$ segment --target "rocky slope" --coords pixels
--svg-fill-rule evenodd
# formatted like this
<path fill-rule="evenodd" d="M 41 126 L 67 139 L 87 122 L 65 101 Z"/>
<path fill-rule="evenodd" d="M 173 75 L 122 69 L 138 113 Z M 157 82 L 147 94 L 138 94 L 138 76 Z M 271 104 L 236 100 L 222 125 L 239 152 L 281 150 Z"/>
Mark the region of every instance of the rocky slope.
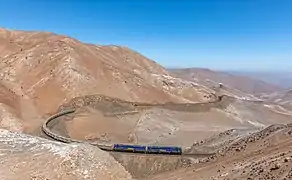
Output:
<path fill-rule="evenodd" d="M 219 146 L 220 151 L 219 155 L 208 159 L 194 166 L 176 171 L 158 175 L 151 177 L 147 177 L 148 180 L 169 179 L 169 180 L 176 179 L 186 180 L 191 179 L 243 179 L 277 179 L 281 180 L 288 179 L 292 179 L 292 143 L 291 139 L 292 135 L 292 124 L 286 125 L 272 125 L 258 132 L 253 133 L 249 135 L 245 135 L 237 139 L 232 137 L 230 143 L 225 143 L 221 146 Z M 206 141 L 207 142 L 210 146 L 210 141 Z"/>
<path fill-rule="evenodd" d="M 272 84 L 267 83 L 263 81 L 255 79 L 245 76 L 235 75 L 225 72 L 219 72 L 201 68 L 188 68 L 186 69 L 170 69 L 170 72 L 174 74 L 175 76 L 195 82 L 201 84 L 212 87 L 213 86 L 218 86 L 218 83 L 221 83 L 228 88 L 227 92 L 228 91 L 238 96 L 245 96 L 248 94 L 266 93 L 270 93 L 284 89 L 280 87 Z"/>
<path fill-rule="evenodd" d="M 76 112 L 72 115 L 58 118 L 49 124 L 51 129 L 57 133 L 64 136 L 68 136 L 75 139 L 97 141 L 100 143 L 123 143 L 146 144 L 169 145 L 189 146 L 195 141 L 201 140 L 219 132 L 234 128 L 244 131 L 254 130 L 278 123 L 287 123 L 291 122 L 292 116 L 292 112 L 285 109 L 276 109 L 274 106 L 261 102 L 248 101 L 224 96 L 220 102 L 196 104 L 177 104 L 171 103 L 150 105 L 146 104 L 133 103 L 99 95 L 93 95 L 75 98 L 67 104 L 65 104 L 58 110 L 77 108 Z"/>
<path fill-rule="evenodd" d="M 248 132 L 276 123 L 287 123 L 291 121 L 292 111 L 272 103 L 247 101 L 243 99 L 258 99 L 250 93 L 271 92 L 279 89 L 264 83 L 230 77 L 210 72 L 191 73 L 186 76 L 174 76 L 161 66 L 140 54 L 125 47 L 111 46 L 101 46 L 83 43 L 75 39 L 46 32 L 35 32 L 15 31 L 0 29 L 0 127 L 18 132 L 24 132 L 39 135 L 39 127 L 50 114 L 67 106 L 78 107 L 74 118 L 68 117 L 50 125 L 53 131 L 79 139 L 100 140 L 107 142 L 118 142 L 156 144 L 167 144 L 187 146 L 196 141 L 218 132 L 233 128 Z M 86 145 L 69 145 L 0 130 L 0 179 L 124 179 L 131 179 L 130 175 L 106 153 Z M 230 166 L 228 173 L 234 172 L 230 164 L 245 161 L 244 157 L 252 157 L 254 151 L 239 147 L 234 151 L 224 148 L 226 157 L 239 158 L 227 163 L 225 157 L 219 156 L 215 158 L 216 162 Z M 199 164 L 198 176 L 192 174 L 193 169 L 187 169 L 185 174 L 178 170 L 176 174 L 161 174 L 162 179 L 171 179 L 171 176 L 185 178 L 202 176 L 209 177 L 208 164 Z M 216 100 L 214 94 L 218 92 L 217 86 L 219 82 L 228 85 L 220 89 L 219 93 L 235 95 L 241 99 L 228 98 L 219 103 L 201 104 L 190 104 L 201 102 L 208 102 Z M 226 141 L 225 137 L 218 147 L 232 147 L 228 143 L 234 141 L 231 137 Z M 218 173 L 217 167 L 210 165 L 212 176 L 221 177 L 223 173 Z M 279 134 L 282 140 L 276 142 L 288 141 L 286 134 L 290 132 L 289 128 L 285 126 L 287 133 Z M 275 157 L 268 151 L 275 152 L 264 144 L 266 148 L 267 157 Z M 284 147 L 280 143 L 279 148 L 284 151 Z M 150 106 L 149 103 L 156 103 L 156 106 Z M 131 114 L 123 114 L 126 110 Z M 235 135 L 238 139 L 243 137 Z M 42 169 L 38 167 L 45 165 Z"/>
<path fill-rule="evenodd" d="M 4 90 L 3 101 L 7 102 L 9 107 L 16 112 L 15 116 L 22 119 L 21 115 L 27 110 L 27 100 L 29 100 L 31 115 L 34 118 L 48 114 L 53 112 L 62 104 L 77 96 L 81 96 L 91 94 L 101 94 L 109 96 L 132 101 L 155 102 L 166 102 L 170 101 L 177 102 L 197 102 L 208 101 L 213 98 L 212 93 L 213 91 L 200 85 L 170 76 L 166 69 L 151 60 L 136 52 L 125 47 L 111 46 L 101 46 L 83 43 L 75 39 L 68 37 L 51 33 L 43 32 L 13 31 L 4 29 L 0 29 L 0 83 Z M 12 98 L 21 100 L 26 99 L 21 109 L 18 106 L 20 103 Z M 30 131 L 34 130 L 27 128 Z"/>
<path fill-rule="evenodd" d="M 98 179 L 103 180 L 128 180 L 132 179 L 131 175 L 125 170 L 123 166 L 118 163 L 106 152 L 102 151 L 95 147 L 88 145 L 70 144 L 65 144 L 23 134 L 15 133 L 6 130 L 0 129 L 0 179 L 11 180 L 21 179 L 24 180 L 45 180 L 43 179 L 52 180 L 94 180 Z"/>
<path fill-rule="evenodd" d="M 246 76 L 264 81 L 268 83 L 269 83 L 285 88 L 285 89 L 292 88 L 292 72 L 290 68 L 288 66 L 286 70 L 270 71 L 272 70 L 264 71 L 227 71 L 230 73 L 236 75 Z"/>
<path fill-rule="evenodd" d="M 268 102 L 269 102 L 281 105 L 284 107 L 291 109 L 292 109 L 292 89 L 287 89 L 289 90 L 280 91 L 272 93 L 268 93 L 260 94 L 259 97 L 264 100 Z"/>

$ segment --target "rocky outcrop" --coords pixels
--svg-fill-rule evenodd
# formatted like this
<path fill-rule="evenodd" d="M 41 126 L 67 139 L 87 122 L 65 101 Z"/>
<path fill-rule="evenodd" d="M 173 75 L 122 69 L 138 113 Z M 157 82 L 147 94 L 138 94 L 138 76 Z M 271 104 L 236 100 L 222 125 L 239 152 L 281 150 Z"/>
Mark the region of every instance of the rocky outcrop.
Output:
<path fill-rule="evenodd" d="M 52 141 L 40 138 L 17 133 L 13 133 L 9 131 L 1 129 L 0 134 L 0 179 L 11 180 L 19 179 L 26 180 L 36 179 L 39 180 L 43 179 L 66 180 L 73 180 L 71 179 L 80 180 L 87 179 L 94 180 L 98 179 L 103 180 L 128 180 L 132 179 L 131 175 L 124 169 L 124 167 L 117 162 L 107 153 L 95 147 L 82 144 L 66 144 Z"/>

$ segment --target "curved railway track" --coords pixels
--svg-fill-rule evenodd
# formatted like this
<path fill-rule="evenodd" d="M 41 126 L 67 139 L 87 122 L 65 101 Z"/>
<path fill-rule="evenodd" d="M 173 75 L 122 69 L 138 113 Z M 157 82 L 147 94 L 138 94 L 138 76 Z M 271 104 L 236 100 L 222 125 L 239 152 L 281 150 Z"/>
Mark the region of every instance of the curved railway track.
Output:
<path fill-rule="evenodd" d="M 76 109 L 68 109 L 70 110 L 65 110 L 56 114 L 53 115 L 46 120 L 42 126 L 42 131 L 49 137 L 57 141 L 59 141 L 65 143 L 88 143 L 92 145 L 96 146 L 101 149 L 107 151 L 113 151 L 113 145 L 105 145 L 97 144 L 89 142 L 77 140 L 66 137 L 64 137 L 58 134 L 51 131 L 49 127 L 48 129 L 48 124 L 52 121 L 62 116 L 75 113 Z M 217 103 L 222 101 L 223 97 L 231 98 L 235 98 L 225 95 L 218 97 L 217 100 L 216 100 L 212 102 L 202 103 L 197 103 L 200 104 L 212 104 Z M 186 156 L 210 156 L 215 154 L 211 153 L 213 154 L 205 153 L 207 154 L 201 153 L 203 154 L 181 154 L 180 157 L 181 155 Z M 170 155 L 172 154 L 164 154 L 166 155 Z M 173 156 L 177 156 L 179 155 L 171 155 Z M 152 154 L 146 154 L 149 155 L 154 155 Z M 122 153 L 120 152 L 115 152 L 118 153 Z"/>

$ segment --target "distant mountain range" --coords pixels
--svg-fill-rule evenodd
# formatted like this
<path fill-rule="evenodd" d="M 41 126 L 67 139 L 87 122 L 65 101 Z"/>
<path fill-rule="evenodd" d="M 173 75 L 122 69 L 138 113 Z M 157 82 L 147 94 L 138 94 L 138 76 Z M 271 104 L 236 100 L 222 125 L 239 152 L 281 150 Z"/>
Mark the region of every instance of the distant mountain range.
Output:
<path fill-rule="evenodd" d="M 270 93 L 283 90 L 283 89 L 285 89 L 280 86 L 269 83 L 260 79 L 246 75 L 234 72 L 228 72 L 214 71 L 209 69 L 199 68 L 187 68 L 183 69 L 170 69 L 168 70 L 174 74 L 172 75 L 191 81 L 201 84 L 207 85 L 208 84 L 212 86 L 218 86 L 219 83 L 222 83 L 225 87 L 229 87 L 228 88 L 229 93 L 231 91 L 235 92 L 235 90 L 239 90 L 243 93 L 249 94 Z M 234 93 L 237 94 L 238 96 L 238 93 Z"/>
<path fill-rule="evenodd" d="M 272 72 L 266 71 L 259 72 L 253 71 L 227 71 L 230 73 L 236 75 L 246 76 L 264 81 L 275 85 L 280 86 L 284 88 L 292 88 L 292 70 L 290 71 L 276 71 Z"/>
<path fill-rule="evenodd" d="M 76 108 L 74 115 L 50 124 L 55 132 L 77 140 L 91 140 L 95 143 L 104 142 L 140 144 L 172 145 L 192 148 L 192 152 L 198 152 L 194 144 L 202 145 L 199 150 L 206 153 L 213 148 L 218 154 L 195 164 L 204 168 L 190 168 L 191 177 L 181 170 L 186 179 L 197 179 L 198 173 L 194 170 L 202 169 L 201 178 L 208 179 L 212 171 L 222 178 L 222 173 L 228 172 L 228 179 L 237 179 L 238 169 L 253 172 L 251 178 L 258 175 L 254 165 L 247 166 L 246 162 L 256 159 L 256 164 L 270 170 L 271 161 L 275 172 L 289 176 L 291 169 L 291 142 L 292 126 L 277 125 L 253 135 L 246 134 L 273 124 L 284 124 L 291 123 L 292 115 L 292 92 L 282 87 L 289 87 L 291 77 L 290 73 L 279 75 L 233 72 L 223 72 L 200 68 L 174 69 L 167 69 L 143 55 L 126 47 L 112 45 L 106 46 L 87 44 L 67 36 L 46 32 L 8 30 L 0 28 L 0 168 L 0 179 L 61 179 L 85 179 L 131 179 L 131 174 L 139 179 L 140 174 L 146 177 L 166 171 L 173 167 L 179 171 L 180 166 L 185 167 L 187 161 L 178 157 L 161 156 L 130 155 L 114 153 L 110 154 L 93 147 L 86 147 L 88 143 L 75 145 L 59 143 L 21 134 L 26 133 L 36 136 L 42 136 L 41 128 L 46 118 L 65 107 Z M 228 95 L 215 102 L 219 93 Z M 280 176 L 266 176 L 272 179 L 281 179 Z M 44 168 L 38 168 L 47 161 L 49 164 Z M 275 170 L 275 163 L 282 162 Z M 215 137 L 209 141 L 204 139 L 209 137 Z M 159 179 L 169 179 L 166 175 Z M 229 131 L 218 134 L 217 133 L 230 129 Z M 263 174 L 271 171 L 262 170 Z M 278 153 L 284 154 L 280 159 Z M 206 165 L 214 165 L 211 169 Z M 202 175 L 207 173 L 205 178 Z"/>

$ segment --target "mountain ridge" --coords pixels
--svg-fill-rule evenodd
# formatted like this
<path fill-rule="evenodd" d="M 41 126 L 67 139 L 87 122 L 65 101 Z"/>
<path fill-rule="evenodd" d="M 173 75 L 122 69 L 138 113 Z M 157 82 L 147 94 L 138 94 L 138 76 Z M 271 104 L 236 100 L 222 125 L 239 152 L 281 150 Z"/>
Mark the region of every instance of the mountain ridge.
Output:
<path fill-rule="evenodd" d="M 48 32 L 24 31 L 11 31 L 4 29 L 0 29 L 0 54 L 1 58 L 0 67 L 0 79 L 2 85 L 22 100 L 29 99 L 32 107 L 34 116 L 40 117 L 53 112 L 61 105 L 75 97 L 93 94 L 99 94 L 131 101 L 144 102 L 201 102 L 210 101 L 210 99 L 215 98 L 213 90 L 207 88 L 179 78 L 172 77 L 166 69 L 155 62 L 140 54 L 126 47 L 114 46 L 105 46 L 85 44 L 78 40 L 73 38 Z M 23 114 L 19 108 L 18 113 Z M 16 107 L 17 102 L 14 102 Z"/>
<path fill-rule="evenodd" d="M 174 76 L 186 79 L 192 81 L 204 84 L 210 84 L 210 81 L 215 81 L 211 83 L 213 86 L 220 83 L 231 88 L 237 89 L 242 91 L 244 93 L 248 94 L 267 93 L 271 93 L 277 91 L 279 91 L 285 89 L 276 85 L 267 83 L 267 82 L 246 76 L 235 75 L 231 73 L 222 71 L 216 71 L 206 68 L 198 68 L 195 67 L 191 68 L 185 68 L 179 69 L 171 68 L 173 69 L 168 69 Z"/>

